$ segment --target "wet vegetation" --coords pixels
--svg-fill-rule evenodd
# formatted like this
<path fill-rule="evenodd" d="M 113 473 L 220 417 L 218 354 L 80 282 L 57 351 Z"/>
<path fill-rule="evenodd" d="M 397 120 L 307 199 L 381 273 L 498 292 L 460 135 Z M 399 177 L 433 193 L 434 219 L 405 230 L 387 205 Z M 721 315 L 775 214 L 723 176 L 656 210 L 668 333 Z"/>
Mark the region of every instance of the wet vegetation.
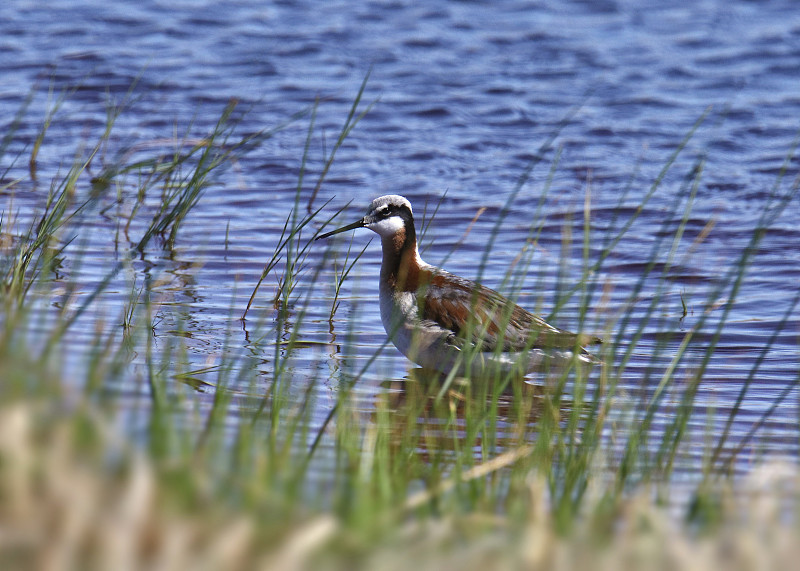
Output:
<path fill-rule="evenodd" d="M 403 568 L 411 566 L 479 568 L 496 565 L 557 568 L 719 567 L 784 568 L 797 558 L 799 476 L 794 465 L 758 464 L 742 475 L 734 470 L 738 453 L 758 434 L 771 413 L 796 391 L 799 376 L 788 380 L 744 438 L 731 436 L 732 425 L 768 351 L 796 312 L 799 294 L 741 381 L 740 395 L 719 429 L 704 420 L 709 411 L 695 405 L 700 385 L 761 239 L 797 192 L 798 180 L 788 177 L 792 148 L 751 232 L 750 245 L 724 269 L 690 329 L 674 331 L 652 350 L 652 376 L 642 380 L 642 397 L 618 403 L 619 380 L 648 323 L 660 319 L 671 268 L 688 242 L 684 234 L 706 161 L 699 155 L 672 203 L 629 304 L 601 313 L 604 283 L 595 278 L 705 119 L 701 116 L 634 209 L 624 208 L 603 235 L 593 228 L 588 190 L 578 237 L 565 227 L 564 252 L 583 251 L 583 279 L 562 285 L 552 311 L 577 303 L 582 328 L 602 332 L 601 366 L 547 372 L 527 384 L 508 377 L 480 383 L 412 371 L 401 391 L 386 391 L 368 414 L 359 408 L 353 393 L 375 356 L 354 368 L 345 363 L 321 379 L 319 369 L 298 372 L 293 357 L 308 348 L 303 332 L 311 299 L 329 299 L 331 321 L 346 301 L 339 294 L 364 250 L 312 242 L 340 214 L 327 204 L 314 202 L 340 146 L 370 106 L 362 104 L 363 84 L 317 179 L 307 182 L 308 150 L 299 158 L 296 201 L 273 252 L 264 251 L 265 266 L 247 307 L 231 307 L 230 330 L 219 332 L 222 348 L 215 363 L 203 369 L 190 367 L 180 332 L 156 345 L 153 334 L 163 318 L 156 277 L 143 278 L 136 256 L 148 247 L 173 243 L 219 173 L 284 126 L 244 135 L 236 101 L 231 103 L 205 138 L 185 138 L 129 148 L 113 157 L 106 154 L 115 121 L 129 103 L 109 104 L 107 127 L 97 141 L 77 153 L 68 169 L 49 182 L 47 201 L 33 216 L 15 211 L 14 192 L 24 181 L 2 177 L 0 391 L 0 558 L 15 568 Z M 97 196 L 118 190 L 118 203 L 110 212 L 128 245 L 107 268 L 107 277 L 87 292 L 69 278 L 83 262 L 81 229 L 99 214 Z M 8 153 L 28 106 L 6 125 L 0 150 L 0 174 L 27 159 L 32 177 L 51 122 L 58 120 L 59 98 L 24 156 Z M 534 168 L 558 170 L 557 131 L 540 149 L 500 213 L 483 265 L 511 204 Z M 544 220 L 538 211 L 505 284 L 518 292 Z M 113 276 L 130 273 L 129 298 L 118 316 L 95 312 Z M 90 339 L 77 367 L 62 346 L 88 315 Z M 670 497 L 677 470 L 701 474 L 683 503 Z M 334 386 L 334 400 L 323 419 L 313 415 L 320 382 Z M 634 316 L 635 298 L 652 279 L 660 285 L 641 313 Z M 238 347 L 234 330 L 242 317 L 252 324 L 249 347 Z M 318 103 L 289 121 L 306 121 L 311 140 Z M 254 298 L 274 295 L 268 311 L 251 312 Z M 702 462 L 687 467 L 688 449 L 703 447 Z M 323 265 L 310 263 L 311 248 L 328 248 Z M 140 388 L 134 396 L 118 390 L 122 378 Z M 690 356 L 687 348 L 702 335 L 704 352 Z M 269 372 L 251 355 L 257 350 L 270 361 Z M 353 343 L 352 330 L 336 342 Z M 599 256 L 588 244 L 602 244 Z"/>

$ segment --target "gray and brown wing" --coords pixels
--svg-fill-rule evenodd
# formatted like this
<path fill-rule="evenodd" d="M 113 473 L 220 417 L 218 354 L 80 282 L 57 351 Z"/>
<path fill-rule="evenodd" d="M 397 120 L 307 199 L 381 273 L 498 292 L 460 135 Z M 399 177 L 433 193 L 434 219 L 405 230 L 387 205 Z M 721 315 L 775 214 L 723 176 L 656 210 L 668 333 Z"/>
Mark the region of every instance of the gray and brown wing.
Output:
<path fill-rule="evenodd" d="M 574 348 L 579 336 L 552 326 L 542 319 L 506 299 L 497 292 L 439 269 L 431 275 L 420 299 L 420 312 L 422 319 L 432 321 L 454 333 L 456 344 L 471 343 L 483 351 L 521 351 L 532 347 L 570 349 Z M 588 337 L 583 343 L 600 342 L 597 338 Z"/>

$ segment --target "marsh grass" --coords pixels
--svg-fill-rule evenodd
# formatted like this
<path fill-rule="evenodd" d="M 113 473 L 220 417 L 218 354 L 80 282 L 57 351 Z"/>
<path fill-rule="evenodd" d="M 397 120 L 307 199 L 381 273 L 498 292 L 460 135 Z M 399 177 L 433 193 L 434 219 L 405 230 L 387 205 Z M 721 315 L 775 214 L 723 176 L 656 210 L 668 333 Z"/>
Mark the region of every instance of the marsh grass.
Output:
<path fill-rule="evenodd" d="M 797 386 L 799 378 L 790 381 L 743 440 L 732 435 L 733 422 L 779 332 L 790 325 L 798 294 L 748 372 L 721 432 L 708 435 L 709 447 L 687 516 L 696 527 L 685 526 L 654 501 L 667 498 L 682 453 L 697 440 L 689 422 L 706 413 L 694 405 L 699 387 L 761 239 L 798 191 L 779 176 L 746 248 L 721 274 L 690 329 L 670 332 L 676 342 L 656 344 L 651 356 L 653 376 L 641 379 L 642 396 L 617 410 L 618 387 L 646 326 L 660 323 L 659 309 L 671 293 L 667 278 L 685 244 L 684 234 L 705 164 L 702 152 L 683 178 L 640 277 L 622 307 L 594 316 L 603 299 L 602 266 L 656 193 L 706 117 L 692 127 L 634 209 L 616 217 L 602 236 L 593 225 L 591 183 L 587 184 L 582 212 L 564 223 L 562 259 L 570 259 L 577 243 L 583 269 L 573 285 L 562 268 L 551 317 L 575 305 L 580 329 L 602 331 L 601 365 L 546 371 L 535 384 L 519 383 L 509 374 L 481 383 L 414 370 L 407 379 L 391 382 L 367 411 L 354 390 L 387 343 L 362 360 L 343 361 L 325 378 L 317 367 L 297 371 L 295 357 L 320 345 L 304 340 L 311 305 L 327 294 L 332 332 L 347 280 L 360 256 L 349 243 L 342 258 L 335 241 L 318 264 L 311 263 L 312 240 L 343 211 L 311 206 L 341 145 L 367 110 L 359 110 L 366 78 L 309 194 L 304 183 L 319 101 L 304 115 L 309 121 L 294 205 L 243 313 L 232 302 L 229 321 L 247 328 L 246 344 L 230 328 L 220 331 L 222 347 L 213 366 L 191 367 L 181 323 L 156 343 L 160 296 L 153 279 L 138 279 L 131 260 L 157 237 L 169 246 L 207 188 L 228 165 L 274 134 L 275 128 L 242 137 L 232 101 L 207 137 L 175 141 L 173 152 L 142 157 L 143 148 L 128 149 L 102 164 L 93 189 L 135 183 L 125 226 L 142 230 L 101 282 L 88 293 L 67 278 L 65 302 L 52 318 L 34 310 L 57 300 L 49 285 L 61 258 L 69 255 L 73 275 L 80 264 L 81 248 L 70 249 L 85 218 L 95 215 L 94 194 L 81 191 L 89 165 L 108 144 L 114 121 L 123 110 L 114 106 L 101 139 L 52 182 L 49 196 L 32 223 L 21 225 L 10 208 L 3 212 L 3 325 L 0 335 L 0 531 L 0 556 L 17 567 L 313 568 L 365 568 L 526 566 L 556 568 L 641 568 L 643 562 L 703 569 L 730 562 L 783 565 L 796 559 L 797 470 L 773 469 L 743 483 L 730 478 L 737 453 Z M 549 174 L 529 233 L 501 286 L 515 300 L 520 294 L 544 221 L 543 207 L 561 154 L 553 145 L 575 108 L 539 149 L 498 216 L 478 270 L 480 277 L 515 197 L 550 153 Z M 80 382 L 66 377 L 60 347 L 122 269 L 133 274 L 119 315 L 97 320 Z M 343 353 L 356 354 L 358 308 L 354 306 L 339 342 Z M 132 400 L 112 387 L 127 375 L 143 380 L 142 398 Z M 277 292 L 273 301 L 245 320 L 266 280 Z M 687 348 L 700 333 L 708 339 L 704 353 L 689 359 Z M 319 385 L 332 385 L 332 403 L 321 418 Z M 49 113 L 30 157 L 34 163 L 54 116 Z M 26 104 L 4 138 L 0 150 L 7 149 Z M 765 526 L 772 542 L 764 545 L 755 525 Z M 647 286 L 653 293 L 642 312 L 641 295 Z M 620 206 L 630 199 L 631 188 L 620 196 Z M 774 485 L 784 486 L 786 497 L 774 493 Z M 157 208 L 144 204 L 157 194 Z"/>

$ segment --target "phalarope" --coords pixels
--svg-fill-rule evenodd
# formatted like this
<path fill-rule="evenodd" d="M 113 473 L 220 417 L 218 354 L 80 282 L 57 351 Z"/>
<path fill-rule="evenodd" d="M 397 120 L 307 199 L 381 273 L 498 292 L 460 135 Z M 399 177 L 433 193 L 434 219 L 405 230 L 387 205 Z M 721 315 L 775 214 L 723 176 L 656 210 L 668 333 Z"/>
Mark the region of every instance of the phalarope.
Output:
<path fill-rule="evenodd" d="M 356 228 L 367 228 L 380 235 L 382 243 L 382 263 L 380 275 L 380 313 L 385 330 L 396 347 L 409 359 L 424 368 L 449 373 L 456 367 L 459 375 L 476 375 L 511 372 L 530 373 L 551 365 L 562 365 L 576 358 L 585 362 L 597 361 L 582 346 L 601 342 L 600 338 L 561 330 L 515 304 L 493 290 L 424 262 L 419 255 L 412 208 L 408 200 L 400 195 L 385 195 L 372 201 L 364 217 L 346 226 L 318 236 L 317 240 Z"/>

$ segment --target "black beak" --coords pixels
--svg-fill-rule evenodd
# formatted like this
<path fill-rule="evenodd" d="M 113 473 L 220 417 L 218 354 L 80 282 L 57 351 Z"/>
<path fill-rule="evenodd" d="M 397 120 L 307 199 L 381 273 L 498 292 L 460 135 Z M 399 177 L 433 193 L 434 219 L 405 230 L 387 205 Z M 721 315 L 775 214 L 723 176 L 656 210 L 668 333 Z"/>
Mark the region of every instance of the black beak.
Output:
<path fill-rule="evenodd" d="M 317 236 L 315 240 L 323 239 L 336 234 L 355 229 L 365 227 L 366 225 L 364 218 L 362 218 L 355 222 L 343 227 L 321 235 Z"/>

